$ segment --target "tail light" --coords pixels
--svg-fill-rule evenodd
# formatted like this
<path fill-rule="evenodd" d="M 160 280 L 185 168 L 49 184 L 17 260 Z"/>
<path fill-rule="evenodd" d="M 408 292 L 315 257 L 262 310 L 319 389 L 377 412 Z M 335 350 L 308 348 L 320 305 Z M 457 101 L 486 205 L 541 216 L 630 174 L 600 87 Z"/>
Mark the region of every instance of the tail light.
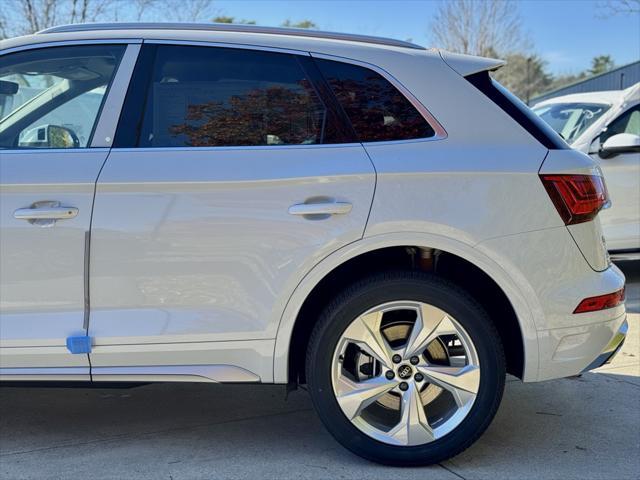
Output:
<path fill-rule="evenodd" d="M 557 174 L 551 175 L 540 175 L 542 182 L 557 210 L 566 225 L 578 224 L 592 220 L 602 208 L 609 204 L 608 194 L 604 180 L 601 176 L 591 175 Z"/>
<path fill-rule="evenodd" d="M 623 303 L 625 299 L 625 288 L 612 293 L 598 296 L 586 298 L 580 302 L 580 303 L 576 308 L 573 313 L 583 313 L 597 311 L 615 307 Z"/>

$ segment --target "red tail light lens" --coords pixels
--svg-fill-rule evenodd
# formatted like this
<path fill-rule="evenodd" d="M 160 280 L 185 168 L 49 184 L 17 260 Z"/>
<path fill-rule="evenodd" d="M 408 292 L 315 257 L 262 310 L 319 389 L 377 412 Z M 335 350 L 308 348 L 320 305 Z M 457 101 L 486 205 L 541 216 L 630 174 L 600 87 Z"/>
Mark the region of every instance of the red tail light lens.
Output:
<path fill-rule="evenodd" d="M 582 300 L 573 313 L 583 313 L 597 311 L 615 307 L 623 303 L 625 299 L 625 290 L 624 288 L 620 290 L 612 293 L 599 296 L 591 297 Z"/>
<path fill-rule="evenodd" d="M 609 201 L 607 189 L 602 177 L 593 175 L 540 175 L 542 182 L 561 217 L 566 225 L 578 224 L 592 220 Z"/>

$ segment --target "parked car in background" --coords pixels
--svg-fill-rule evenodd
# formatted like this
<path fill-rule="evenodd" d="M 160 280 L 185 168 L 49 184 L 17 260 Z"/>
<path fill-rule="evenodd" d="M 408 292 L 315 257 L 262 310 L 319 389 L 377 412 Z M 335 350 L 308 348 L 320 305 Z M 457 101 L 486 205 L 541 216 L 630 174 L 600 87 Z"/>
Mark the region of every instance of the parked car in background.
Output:
<path fill-rule="evenodd" d="M 611 199 L 612 205 L 603 211 L 600 216 L 608 249 L 615 259 L 640 259 L 640 83 L 623 90 L 582 93 L 567 95 L 546 100 L 535 105 L 532 109 L 566 140 L 573 148 L 588 154 L 599 164 L 604 174 Z"/>
<path fill-rule="evenodd" d="M 0 102 L 6 106 L 0 122 L 0 381 L 87 382 L 194 382 L 306 384 L 321 421 L 341 444 L 365 458 L 393 465 L 420 465 L 443 461 L 470 446 L 488 426 L 500 405 L 507 371 L 528 383 L 573 375 L 603 365 L 617 352 L 627 334 L 623 273 L 608 259 L 598 215 L 608 198 L 601 172 L 590 157 L 574 149 L 489 74 L 505 62 L 430 50 L 407 42 L 363 36 L 251 26 L 180 24 L 92 24 L 56 27 L 34 35 L 0 42 Z"/>

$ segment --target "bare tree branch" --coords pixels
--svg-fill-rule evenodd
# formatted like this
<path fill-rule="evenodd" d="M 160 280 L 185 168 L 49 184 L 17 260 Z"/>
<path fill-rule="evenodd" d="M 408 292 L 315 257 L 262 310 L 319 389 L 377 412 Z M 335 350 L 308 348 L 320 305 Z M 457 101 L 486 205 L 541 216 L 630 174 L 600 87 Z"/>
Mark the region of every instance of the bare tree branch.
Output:
<path fill-rule="evenodd" d="M 495 55 L 505 56 L 510 53 L 526 49 L 527 43 L 522 31 L 521 22 L 517 7 L 513 1 L 505 0 L 487 0 L 483 1 L 469 0 L 450 0 L 441 2 L 431 25 L 433 38 L 438 47 L 460 53 L 488 56 Z"/>
<path fill-rule="evenodd" d="M 598 3 L 598 7 L 602 12 L 602 16 L 606 17 L 621 14 L 635 14 L 640 13 L 640 0 L 607 0 Z"/>

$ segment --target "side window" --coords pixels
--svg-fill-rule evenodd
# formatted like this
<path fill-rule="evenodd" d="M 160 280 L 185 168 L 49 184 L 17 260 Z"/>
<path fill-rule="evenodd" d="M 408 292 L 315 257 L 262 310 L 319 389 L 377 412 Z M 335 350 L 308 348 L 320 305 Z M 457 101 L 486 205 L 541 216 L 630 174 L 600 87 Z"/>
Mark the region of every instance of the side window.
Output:
<path fill-rule="evenodd" d="M 81 46 L 55 47 L 18 52 L 0 57 L 0 148 L 85 148 L 89 146 L 92 133 L 108 88 L 125 48 L 123 45 L 85 45 Z"/>
<path fill-rule="evenodd" d="M 379 74 L 367 68 L 346 63 L 319 59 L 315 61 L 348 116 L 360 141 L 365 142 L 427 138 L 436 135 L 433 129 L 405 96 Z"/>
<path fill-rule="evenodd" d="M 600 136 L 600 140 L 601 146 L 609 137 L 622 133 L 628 133 L 640 136 L 640 105 L 637 105 L 624 113 L 612 121 Z"/>
<path fill-rule="evenodd" d="M 303 60 L 296 55 L 240 49 L 213 47 L 161 45 L 156 50 L 137 147 L 184 147 L 290 145 L 333 143 L 328 125 L 330 117 L 329 112 L 303 67 Z M 126 128 L 121 118 L 119 129 Z M 117 136 L 116 144 L 123 144 Z M 127 100 L 132 93 L 131 88 Z"/>

